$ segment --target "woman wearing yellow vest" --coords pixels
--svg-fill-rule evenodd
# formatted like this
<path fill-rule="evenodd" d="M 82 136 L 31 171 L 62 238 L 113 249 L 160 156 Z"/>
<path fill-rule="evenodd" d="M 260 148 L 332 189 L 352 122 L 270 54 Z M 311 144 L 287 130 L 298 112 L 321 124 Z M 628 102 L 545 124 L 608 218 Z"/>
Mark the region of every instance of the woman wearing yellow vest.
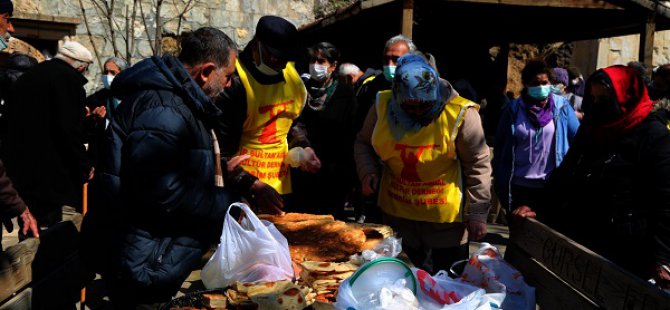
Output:
<path fill-rule="evenodd" d="M 459 96 L 447 81 L 439 79 L 437 72 L 420 55 L 408 54 L 398 60 L 392 91 L 378 93 L 376 103 L 370 110 L 364 125 L 357 138 L 355 149 L 355 159 L 364 194 L 369 195 L 378 190 L 378 205 L 382 209 L 385 223 L 393 227 L 403 239 L 403 248 L 415 265 L 433 271 L 448 270 L 453 262 L 468 258 L 468 240 L 480 240 L 486 233 L 486 220 L 490 203 L 490 175 L 489 150 L 486 144 L 476 104 Z M 377 171 L 376 157 L 385 163 L 381 174 Z"/>

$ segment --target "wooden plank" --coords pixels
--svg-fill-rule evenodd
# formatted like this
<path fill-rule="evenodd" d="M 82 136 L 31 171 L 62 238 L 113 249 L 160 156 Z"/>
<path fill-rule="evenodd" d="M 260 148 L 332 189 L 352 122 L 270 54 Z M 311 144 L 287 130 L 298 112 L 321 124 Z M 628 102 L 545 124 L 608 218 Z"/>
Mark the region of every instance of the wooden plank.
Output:
<path fill-rule="evenodd" d="M 527 219 L 512 231 L 510 241 L 582 293 L 597 304 L 607 309 L 646 310 L 670 310 L 670 295 L 666 294 L 643 280 L 622 269 L 613 263 L 534 219 Z"/>
<path fill-rule="evenodd" d="M 507 247 L 505 254 L 505 260 L 519 270 L 528 284 L 536 288 L 536 303 L 540 306 L 542 310 L 586 309 L 602 309 L 586 297 L 535 260 L 531 258 L 522 250 L 517 246 L 512 244 Z"/>
<path fill-rule="evenodd" d="M 654 39 L 655 32 L 656 28 L 655 17 L 656 14 L 652 12 L 648 14 L 647 18 L 640 36 L 639 55 L 639 61 L 645 64 L 649 68 L 653 68 L 653 61 Z M 651 70 L 648 70 L 647 74 L 650 78 L 651 74 Z"/>
<path fill-rule="evenodd" d="M 403 0 L 403 5 L 402 28 L 402 34 L 407 37 L 411 39 L 413 30 L 413 25 L 414 17 L 413 19 L 414 9 L 414 0 Z"/>
<path fill-rule="evenodd" d="M 463 2 L 474 3 L 491 4 L 508 5 L 521 6 L 544 7 L 569 8 L 594 9 L 602 9 L 621 10 L 623 8 L 603 0 L 445 0 L 452 2 Z"/>

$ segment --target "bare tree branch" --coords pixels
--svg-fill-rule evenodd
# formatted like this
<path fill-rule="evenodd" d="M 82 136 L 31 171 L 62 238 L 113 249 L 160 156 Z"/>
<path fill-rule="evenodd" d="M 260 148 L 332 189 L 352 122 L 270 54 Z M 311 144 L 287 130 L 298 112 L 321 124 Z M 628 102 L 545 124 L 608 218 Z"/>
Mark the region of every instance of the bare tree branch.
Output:
<path fill-rule="evenodd" d="M 98 65 L 101 69 L 102 71 L 102 65 L 98 51 L 92 35 L 90 29 L 85 9 L 82 0 L 79 0 L 80 8 L 81 6 L 82 15 L 90 42 L 97 60 Z"/>
<path fill-rule="evenodd" d="M 107 19 L 110 35 L 111 40 L 114 54 L 114 56 L 119 56 L 119 51 L 118 47 L 116 43 L 116 36 L 115 34 L 116 32 L 114 28 L 114 18 L 113 13 L 115 4 L 115 0 L 111 0 L 111 4 L 107 1 L 104 2 L 106 7 Z"/>
<path fill-rule="evenodd" d="M 133 0 L 133 9 L 132 13 L 131 26 L 129 32 L 128 39 L 130 42 L 130 53 L 128 53 L 127 57 L 127 61 L 129 65 L 132 65 L 132 51 L 134 51 L 135 47 L 135 42 L 134 27 L 137 16 L 136 14 L 136 10 L 137 4 L 139 0 Z"/>
<path fill-rule="evenodd" d="M 140 13 L 144 26 L 148 41 L 149 41 L 149 45 L 152 51 L 152 55 L 156 55 L 156 50 L 155 52 L 154 46 L 152 42 L 150 33 L 149 32 L 149 28 L 146 20 L 146 16 L 144 15 L 142 3 L 143 2 L 139 1 Z"/>
<path fill-rule="evenodd" d="M 130 39 L 131 35 L 130 22 L 131 16 L 129 13 L 129 7 L 127 4 L 125 7 L 125 17 L 126 15 L 125 22 L 125 57 L 127 62 L 129 62 L 130 57 L 131 53 L 131 47 L 130 49 L 131 44 Z"/>
<path fill-rule="evenodd" d="M 154 43 L 155 43 L 154 55 L 156 56 L 160 56 L 162 49 L 162 26 L 161 9 L 163 2 L 163 0 L 157 0 L 155 8 L 156 8 L 156 24 L 155 39 Z"/>
<path fill-rule="evenodd" d="M 177 26 L 176 34 L 179 35 L 181 31 L 182 22 L 183 22 L 185 14 L 193 8 L 188 7 L 192 4 L 193 2 L 195 6 L 195 2 L 192 0 L 188 0 L 184 8 L 178 16 L 179 20 L 178 21 L 178 28 Z M 176 8 L 176 3 L 175 6 Z"/>

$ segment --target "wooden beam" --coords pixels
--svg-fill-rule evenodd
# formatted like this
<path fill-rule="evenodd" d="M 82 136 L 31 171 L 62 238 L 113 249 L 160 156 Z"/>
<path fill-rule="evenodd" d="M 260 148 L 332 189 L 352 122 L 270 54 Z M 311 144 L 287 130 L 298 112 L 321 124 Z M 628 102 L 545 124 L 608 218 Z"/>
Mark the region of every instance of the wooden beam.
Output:
<path fill-rule="evenodd" d="M 504 258 L 509 263 L 516 267 L 524 277 L 525 281 L 536 289 L 536 303 L 540 306 L 542 310 L 577 309 L 585 310 L 602 309 L 598 305 L 593 302 L 534 259 L 529 257 L 524 251 L 514 244 L 510 244 L 506 249 Z"/>
<path fill-rule="evenodd" d="M 594 9 L 608 9 L 621 10 L 622 8 L 607 1 L 601 0 L 446 0 L 450 2 L 465 2 L 472 3 L 491 4 L 508 5 L 521 6 L 544 7 L 569 8 Z"/>
<path fill-rule="evenodd" d="M 639 55 L 639 61 L 645 64 L 649 68 L 653 68 L 653 60 L 654 38 L 656 28 L 655 17 L 656 16 L 655 12 L 648 13 L 648 15 L 640 36 Z M 651 70 L 648 70 L 647 75 L 651 76 Z"/>
<path fill-rule="evenodd" d="M 670 310 L 670 296 L 650 284 L 628 272 L 601 256 L 539 222 L 533 219 L 526 219 L 510 233 L 510 241 L 536 261 L 576 289 L 589 299 L 606 309 L 657 310 Z"/>
<path fill-rule="evenodd" d="M 414 3 L 414 0 L 403 0 L 403 6 L 402 29 L 402 34 L 407 37 L 411 39 L 412 38 L 413 26 Z"/>

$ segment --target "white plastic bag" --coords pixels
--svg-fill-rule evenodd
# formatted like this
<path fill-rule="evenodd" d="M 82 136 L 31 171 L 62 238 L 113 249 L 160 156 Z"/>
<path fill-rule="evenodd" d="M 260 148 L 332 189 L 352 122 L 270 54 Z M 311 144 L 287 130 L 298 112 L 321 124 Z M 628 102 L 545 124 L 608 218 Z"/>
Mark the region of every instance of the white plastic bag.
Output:
<path fill-rule="evenodd" d="M 214 254 L 202 270 L 201 277 L 206 288 L 210 289 L 227 287 L 236 281 L 247 282 L 289 280 L 293 278 L 294 274 L 287 240 L 276 228 L 272 223 L 260 220 L 247 205 L 240 203 L 233 203 L 227 210 L 219 246 Z M 229 212 L 234 207 L 242 209 L 245 215 L 240 224 Z"/>
<path fill-rule="evenodd" d="M 336 309 L 347 310 L 416 310 L 424 309 L 419 306 L 419 301 L 411 290 L 407 288 L 403 278 L 394 283 L 389 283 L 383 286 L 376 292 L 372 292 L 364 296 L 356 297 L 349 283 L 350 278 L 340 284 L 338 291 L 337 300 L 335 304 Z"/>
<path fill-rule="evenodd" d="M 416 277 L 419 284 L 417 295 L 422 308 L 428 310 L 489 310 L 502 302 L 504 295 L 500 296 L 487 296 L 484 290 L 473 285 L 449 277 L 446 271 L 440 271 L 436 275 L 432 276 L 425 271 L 417 268 L 412 269 Z"/>
<path fill-rule="evenodd" d="M 504 293 L 505 297 L 500 308 L 505 309 L 535 310 L 535 289 L 527 284 L 525 282 L 521 273 L 504 260 L 496 248 L 487 243 L 482 243 L 479 250 L 471 255 L 470 259 L 466 265 L 460 278 L 463 281 L 485 289 L 487 293 L 486 295 L 491 296 L 495 293 Z"/>

